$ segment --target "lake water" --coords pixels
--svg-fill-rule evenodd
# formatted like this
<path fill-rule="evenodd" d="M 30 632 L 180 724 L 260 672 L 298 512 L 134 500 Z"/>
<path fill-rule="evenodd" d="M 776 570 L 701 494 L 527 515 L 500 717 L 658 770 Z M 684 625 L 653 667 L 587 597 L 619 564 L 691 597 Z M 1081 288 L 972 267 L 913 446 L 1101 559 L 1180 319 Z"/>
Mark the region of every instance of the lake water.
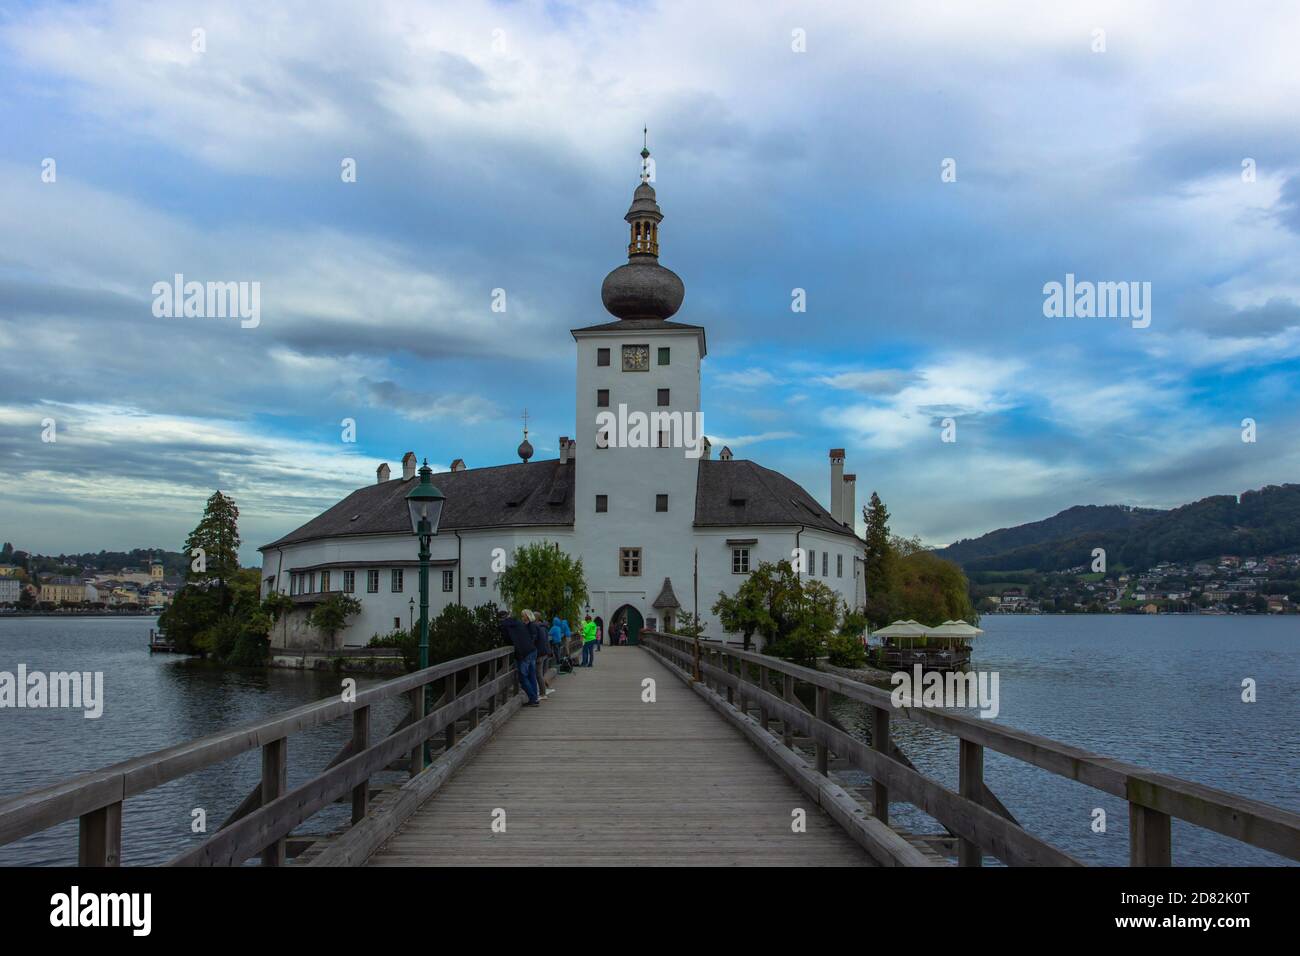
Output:
<path fill-rule="evenodd" d="M 973 668 L 999 673 L 1000 710 L 996 722 L 1291 810 L 1300 812 L 1300 616 L 988 615 L 980 622 L 986 633 L 974 644 Z M 985 749 L 985 780 L 1024 828 L 1089 864 L 1127 865 L 1129 828 L 1126 801 Z M 1171 829 L 1174 865 L 1284 865 L 1292 861 L 1175 820 Z M 956 790 L 959 746 L 954 738 L 904 720 L 894 720 L 890 730 L 917 768 Z M 869 708 L 841 699 L 833 709 L 839 720 L 865 737 Z M 935 832 L 936 823 L 905 804 L 891 806 L 892 820 L 907 829 Z M 1257 683 L 1257 702 L 1242 702 L 1242 680 L 1249 677 Z M 1092 831 L 1093 811 L 1099 807 L 1106 812 L 1106 833 Z"/>
<path fill-rule="evenodd" d="M 975 667 L 999 672 L 1001 723 L 1300 812 L 1300 617 L 988 616 L 974 655 Z M 91 720 L 69 710 L 0 710 L 0 799 L 338 693 L 339 678 L 320 672 L 222 670 L 146 650 L 151 618 L 0 618 L 0 669 L 103 671 L 106 701 L 102 718 Z M 1129 849 L 1126 802 L 986 750 L 986 781 L 1025 828 L 1089 863 L 1125 865 Z M 205 809 L 210 834 L 260 779 L 260 754 L 255 751 L 130 799 L 124 806 L 123 864 L 159 863 L 203 839 L 190 830 L 194 808 Z M 1282 864 L 1290 861 L 1174 821 L 1173 858 L 1180 865 Z M 956 740 L 904 721 L 894 721 L 896 739 L 917 767 L 956 788 Z M 0 848 L 0 865 L 76 863 L 77 824 L 73 822 Z M 328 762 L 351 734 L 346 719 L 289 739 L 290 784 L 300 783 Z M 350 808 L 337 804 L 303 827 L 318 833 L 346 823 Z M 861 732 L 869 722 L 860 706 L 841 700 L 833 706 L 838 719 Z M 905 828 L 934 831 L 934 821 L 899 803 L 892 817 Z M 401 717 L 401 701 L 375 713 L 375 732 L 386 731 Z M 1258 682 L 1258 702 L 1241 703 L 1241 680 L 1249 676 Z M 1094 833 L 1090 826 L 1097 806 L 1107 813 L 1107 833 Z"/>
<path fill-rule="evenodd" d="M 0 799 L 339 693 L 341 679 L 332 673 L 283 670 L 231 670 L 215 668 L 181 656 L 148 653 L 147 641 L 156 618 L 0 617 L 0 671 L 15 672 L 21 662 L 31 671 L 103 671 L 105 704 L 101 718 L 86 719 L 79 710 L 0 709 Z M 129 799 L 124 803 L 122 863 L 130 865 L 162 862 L 206 838 L 192 832 L 193 809 L 204 809 L 210 836 L 260 780 L 260 750 L 256 748 L 232 759 Z M 289 738 L 289 785 L 299 784 L 324 767 L 351 736 L 351 720 L 341 720 Z M 0 848 L 0 865 L 75 864 L 77 855 L 76 820 Z M 351 806 L 336 804 L 303 825 L 304 832 L 323 832 L 348 822 Z M 405 705 L 395 700 L 374 707 L 371 732 L 387 732 L 401 717 Z M 359 688 L 379 679 L 358 678 Z"/>

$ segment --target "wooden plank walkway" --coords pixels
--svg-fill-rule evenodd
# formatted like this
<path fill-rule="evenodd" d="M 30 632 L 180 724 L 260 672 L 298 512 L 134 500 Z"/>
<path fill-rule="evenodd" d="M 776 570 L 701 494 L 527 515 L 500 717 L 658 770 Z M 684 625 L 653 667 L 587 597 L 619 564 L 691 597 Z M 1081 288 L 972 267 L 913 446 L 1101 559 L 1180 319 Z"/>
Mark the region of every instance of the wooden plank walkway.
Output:
<path fill-rule="evenodd" d="M 524 707 L 440 792 L 428 801 L 369 861 L 370 865 L 873 865 L 868 855 L 755 749 L 651 655 L 638 647 L 606 647 L 596 654 L 597 666 L 554 679 L 556 693 L 538 708 Z M 806 809 L 807 832 L 791 832 L 792 809 Z M 656 680 L 657 703 L 642 703 L 642 679 Z M 493 810 L 505 810 L 505 832 L 492 832 Z"/>

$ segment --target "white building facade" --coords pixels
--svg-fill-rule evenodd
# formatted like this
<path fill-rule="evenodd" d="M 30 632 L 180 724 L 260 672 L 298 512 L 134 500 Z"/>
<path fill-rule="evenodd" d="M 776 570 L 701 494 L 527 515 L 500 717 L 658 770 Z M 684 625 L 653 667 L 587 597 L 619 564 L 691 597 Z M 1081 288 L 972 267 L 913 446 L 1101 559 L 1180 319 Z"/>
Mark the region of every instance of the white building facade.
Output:
<path fill-rule="evenodd" d="M 712 637 L 721 636 L 710 609 L 719 592 L 733 593 L 758 564 L 802 557 L 806 576 L 826 584 L 852 609 L 864 605 L 862 542 L 855 534 L 854 475 L 843 475 L 844 451 L 830 450 L 830 511 L 789 478 L 722 450 L 716 458 L 702 430 L 701 368 L 707 352 L 704 328 L 671 321 L 685 296 L 682 281 L 658 262 L 658 225 L 664 218 L 645 175 L 626 217 L 630 234 L 628 263 L 608 274 L 601 298 L 615 321 L 572 330 L 577 355 L 574 435 L 560 437 L 560 458 L 534 462 L 526 433 L 516 463 L 467 470 L 459 458 L 433 480 L 446 497 L 430 575 L 431 615 L 454 602 L 471 607 L 500 600 L 496 585 L 503 557 L 532 542 L 550 542 L 583 561 L 592 613 L 608 628 L 672 627 L 680 613 L 698 611 Z M 404 498 L 417 480 L 416 456 L 406 453 L 400 478 L 380 464 L 375 481 L 276 542 L 263 546 L 263 593 L 284 592 L 303 613 L 290 613 L 272 632 L 272 647 L 320 650 L 363 645 L 375 635 L 409 627 L 418 615 L 418 563 Z M 331 640 L 306 626 L 306 611 L 337 590 L 359 598 L 362 610 Z"/>

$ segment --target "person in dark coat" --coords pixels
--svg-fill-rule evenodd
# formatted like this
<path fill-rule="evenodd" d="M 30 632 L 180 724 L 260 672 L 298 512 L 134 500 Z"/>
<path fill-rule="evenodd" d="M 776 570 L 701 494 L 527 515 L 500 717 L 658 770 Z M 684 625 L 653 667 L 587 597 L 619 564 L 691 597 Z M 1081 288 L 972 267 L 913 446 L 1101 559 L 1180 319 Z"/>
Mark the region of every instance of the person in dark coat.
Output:
<path fill-rule="evenodd" d="M 537 678 L 539 701 L 545 700 L 554 690 L 548 687 L 547 668 L 548 660 L 551 656 L 551 649 L 547 627 L 538 613 L 530 610 L 525 610 L 522 616 L 529 629 L 533 639 L 533 645 L 537 653 Z"/>
<path fill-rule="evenodd" d="M 514 648 L 520 684 L 529 699 L 527 706 L 538 706 L 537 669 L 537 653 L 533 645 L 533 637 L 524 623 L 503 609 L 498 616 L 499 625 L 504 640 Z"/>

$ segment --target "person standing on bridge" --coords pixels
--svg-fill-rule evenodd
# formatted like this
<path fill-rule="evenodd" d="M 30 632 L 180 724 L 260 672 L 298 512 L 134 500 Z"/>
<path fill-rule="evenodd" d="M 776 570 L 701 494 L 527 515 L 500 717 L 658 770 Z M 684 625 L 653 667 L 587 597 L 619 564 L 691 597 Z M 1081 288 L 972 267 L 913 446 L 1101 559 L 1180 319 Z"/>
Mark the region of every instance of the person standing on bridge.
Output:
<path fill-rule="evenodd" d="M 538 613 L 530 610 L 524 610 L 523 615 L 533 641 L 533 645 L 537 655 L 537 681 L 539 701 L 545 700 L 554 691 L 547 686 L 548 682 L 546 674 L 547 660 L 551 654 L 547 629 Z"/>
<path fill-rule="evenodd" d="M 499 626 L 504 639 L 513 646 L 517 665 L 520 684 L 529 699 L 525 706 L 539 706 L 537 682 L 537 653 L 533 646 L 532 636 L 524 623 L 503 609 L 498 615 Z"/>
<path fill-rule="evenodd" d="M 589 667 L 594 667 L 594 651 L 597 638 L 596 624 L 588 615 L 584 621 L 582 628 L 582 666 Z"/>

